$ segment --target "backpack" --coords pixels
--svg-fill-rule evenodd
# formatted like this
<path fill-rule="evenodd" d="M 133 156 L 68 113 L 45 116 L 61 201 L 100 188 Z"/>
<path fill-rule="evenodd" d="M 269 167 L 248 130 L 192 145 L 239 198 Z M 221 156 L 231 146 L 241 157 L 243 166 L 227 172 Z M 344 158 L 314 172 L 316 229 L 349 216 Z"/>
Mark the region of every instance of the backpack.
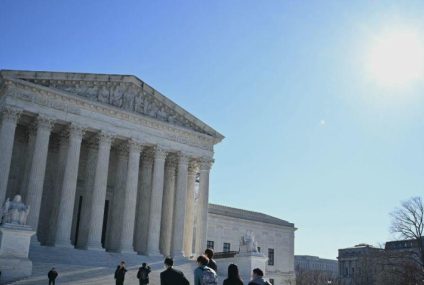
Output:
<path fill-rule="evenodd" d="M 208 267 L 206 267 L 202 269 L 201 285 L 217 285 L 217 274 L 211 269 Z"/>

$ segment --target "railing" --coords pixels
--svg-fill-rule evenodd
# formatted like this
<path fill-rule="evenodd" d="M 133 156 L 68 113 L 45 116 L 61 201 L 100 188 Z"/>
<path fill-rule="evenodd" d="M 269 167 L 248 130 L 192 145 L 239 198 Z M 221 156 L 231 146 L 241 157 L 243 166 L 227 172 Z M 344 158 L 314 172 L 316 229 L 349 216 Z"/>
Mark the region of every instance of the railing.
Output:
<path fill-rule="evenodd" d="M 215 252 L 214 255 L 214 259 L 229 258 L 231 258 L 235 256 L 238 252 L 239 251 L 229 251 L 227 252 Z"/>

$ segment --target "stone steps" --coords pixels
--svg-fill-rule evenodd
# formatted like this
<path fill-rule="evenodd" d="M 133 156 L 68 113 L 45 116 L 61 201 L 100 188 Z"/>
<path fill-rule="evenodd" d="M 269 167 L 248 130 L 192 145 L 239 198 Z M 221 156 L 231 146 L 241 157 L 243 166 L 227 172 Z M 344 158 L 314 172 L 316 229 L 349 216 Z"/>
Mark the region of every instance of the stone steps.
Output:
<path fill-rule="evenodd" d="M 19 285 L 43 285 L 47 284 L 47 272 L 54 266 L 59 274 L 56 284 L 80 284 L 101 285 L 115 284 L 113 276 L 116 267 L 122 259 L 126 261 L 128 271 L 126 274 L 126 284 L 138 284 L 138 280 L 136 276 L 138 269 L 143 262 L 149 263 L 152 269 L 150 276 L 151 284 L 160 284 L 160 272 L 164 270 L 163 263 L 163 257 L 150 257 L 133 254 L 124 254 L 99 251 L 91 251 L 68 248 L 60 248 L 39 246 L 33 245 L 30 250 L 30 258 L 33 263 L 33 272 L 31 277 L 8 284 Z M 182 258 L 175 261 L 175 268 L 183 271 L 189 280 L 193 281 L 193 271 L 196 265 L 193 261 Z"/>

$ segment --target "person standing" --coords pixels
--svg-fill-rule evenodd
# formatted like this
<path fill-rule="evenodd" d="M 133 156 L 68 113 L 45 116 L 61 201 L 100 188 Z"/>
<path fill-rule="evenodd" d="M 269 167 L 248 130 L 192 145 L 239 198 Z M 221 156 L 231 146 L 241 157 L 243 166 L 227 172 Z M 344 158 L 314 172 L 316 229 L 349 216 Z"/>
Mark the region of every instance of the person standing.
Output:
<path fill-rule="evenodd" d="M 173 259 L 168 257 L 164 259 L 164 264 L 166 268 L 163 272 L 160 273 L 160 279 L 161 285 L 188 285 L 190 284 L 182 272 L 173 268 Z"/>
<path fill-rule="evenodd" d="M 137 278 L 139 279 L 139 284 L 141 285 L 150 283 L 149 282 L 149 273 L 151 272 L 151 268 L 146 263 L 142 263 L 142 267 L 140 267 L 137 274 Z"/>
<path fill-rule="evenodd" d="M 252 279 L 248 284 L 249 285 L 271 285 L 271 283 L 263 278 L 264 275 L 262 270 L 258 268 L 254 268 L 256 269 L 253 269 L 253 275 L 252 273 L 253 278 Z"/>
<path fill-rule="evenodd" d="M 217 275 L 215 271 L 207 266 L 209 260 L 206 256 L 202 255 L 197 258 L 197 262 L 198 266 L 194 271 L 194 285 L 217 285 Z"/>
<path fill-rule="evenodd" d="M 115 269 L 115 273 L 114 277 L 116 281 L 116 285 L 122 285 L 124 284 L 125 274 L 127 272 L 127 268 L 126 270 L 125 265 L 126 265 L 124 261 L 120 261 L 122 262 L 118 265 L 116 271 Z"/>
<path fill-rule="evenodd" d="M 48 272 L 49 285 L 55 285 L 55 281 L 58 275 L 58 274 L 54 267 Z"/>
<path fill-rule="evenodd" d="M 227 279 L 224 280 L 223 285 L 243 285 L 243 282 L 241 278 L 240 278 L 238 266 L 235 264 L 230 264 L 228 267 L 228 272 Z"/>
<path fill-rule="evenodd" d="M 205 250 L 205 255 L 208 257 L 209 261 L 207 265 L 208 267 L 212 269 L 216 272 L 217 272 L 217 265 L 214 259 L 213 260 L 214 252 L 212 249 L 209 248 Z"/>

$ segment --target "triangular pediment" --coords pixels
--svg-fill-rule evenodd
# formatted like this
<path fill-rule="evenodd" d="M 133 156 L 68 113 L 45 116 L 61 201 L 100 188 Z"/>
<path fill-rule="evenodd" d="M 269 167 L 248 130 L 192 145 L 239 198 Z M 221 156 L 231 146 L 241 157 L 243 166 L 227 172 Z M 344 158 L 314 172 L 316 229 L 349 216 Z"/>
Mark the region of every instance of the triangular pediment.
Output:
<path fill-rule="evenodd" d="M 89 100 L 113 106 L 124 110 L 130 112 L 149 117 L 157 120 L 204 134 L 209 135 L 221 140 L 223 136 L 160 93 L 136 77 L 129 75 L 115 75 L 76 73 L 53 72 L 11 71 L 1 71 L 9 76 L 28 82 L 72 95 L 82 97 Z"/>

